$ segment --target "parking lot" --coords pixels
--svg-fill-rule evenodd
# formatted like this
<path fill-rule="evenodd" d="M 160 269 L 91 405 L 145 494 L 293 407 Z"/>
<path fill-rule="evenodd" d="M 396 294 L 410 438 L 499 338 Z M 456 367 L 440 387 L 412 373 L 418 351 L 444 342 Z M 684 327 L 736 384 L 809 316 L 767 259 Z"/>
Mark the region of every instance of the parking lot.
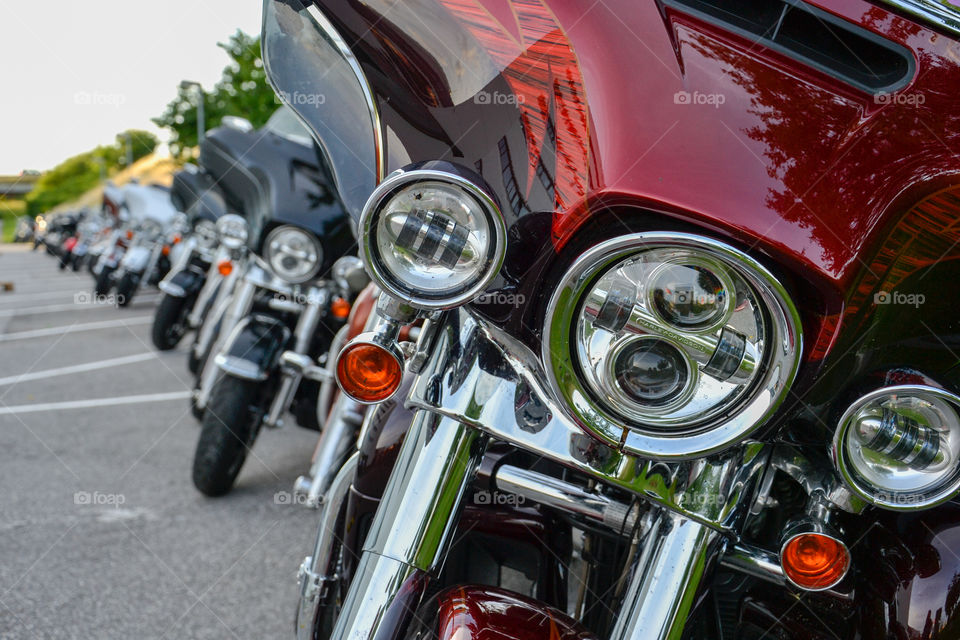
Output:
<path fill-rule="evenodd" d="M 316 435 L 294 427 L 261 435 L 231 494 L 218 500 L 204 497 L 193 488 L 189 474 L 199 426 L 189 411 L 188 394 L 193 381 L 186 367 L 187 338 L 175 352 L 156 353 L 148 336 L 158 292 L 146 289 L 124 310 L 91 298 L 91 275 L 58 271 L 55 259 L 29 247 L 0 245 L 0 282 L 13 282 L 14 290 L 0 294 L 0 638 L 258 638 L 290 636 L 296 597 L 296 568 L 314 541 L 317 514 L 287 500 L 294 479 L 307 470 Z"/>

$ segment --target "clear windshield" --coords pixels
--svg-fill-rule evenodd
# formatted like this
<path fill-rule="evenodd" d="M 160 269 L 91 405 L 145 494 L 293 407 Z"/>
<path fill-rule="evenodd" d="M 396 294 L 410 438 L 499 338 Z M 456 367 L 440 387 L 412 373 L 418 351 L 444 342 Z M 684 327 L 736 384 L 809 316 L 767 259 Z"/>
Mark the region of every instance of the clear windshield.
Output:
<path fill-rule="evenodd" d="M 342 201 L 350 214 L 357 220 L 369 195 L 382 178 L 383 164 L 380 157 L 383 148 L 374 99 L 353 55 L 323 15 L 312 6 L 308 7 L 298 0 L 264 0 L 264 21 L 262 33 L 262 49 L 267 74 L 279 97 L 302 119 L 326 154 Z"/>

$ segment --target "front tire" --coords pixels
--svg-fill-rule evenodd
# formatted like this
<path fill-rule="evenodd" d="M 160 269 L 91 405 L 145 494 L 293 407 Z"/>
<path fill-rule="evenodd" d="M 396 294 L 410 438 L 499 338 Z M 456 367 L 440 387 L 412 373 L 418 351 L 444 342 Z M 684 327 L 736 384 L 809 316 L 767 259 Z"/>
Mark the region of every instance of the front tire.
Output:
<path fill-rule="evenodd" d="M 194 484 L 201 493 L 211 497 L 223 496 L 230 491 L 259 430 L 262 412 L 256 402 L 260 383 L 223 374 L 215 385 L 207 408 L 204 414 L 201 432 L 194 458 L 192 476 Z"/>
<path fill-rule="evenodd" d="M 186 321 L 192 307 L 191 301 L 187 298 L 170 296 L 164 293 L 156 311 L 152 331 L 152 339 L 155 346 L 158 350 L 165 351 L 173 349 L 187 332 L 187 325 Z"/>
<path fill-rule="evenodd" d="M 112 276 L 115 269 L 104 266 L 97 277 L 94 290 L 94 293 L 97 298 L 103 298 L 107 296 L 111 290 L 113 286 Z"/>
<path fill-rule="evenodd" d="M 140 278 L 139 274 L 127 272 L 122 277 L 118 283 L 116 289 L 117 307 L 125 307 L 130 304 L 137 290 Z"/>

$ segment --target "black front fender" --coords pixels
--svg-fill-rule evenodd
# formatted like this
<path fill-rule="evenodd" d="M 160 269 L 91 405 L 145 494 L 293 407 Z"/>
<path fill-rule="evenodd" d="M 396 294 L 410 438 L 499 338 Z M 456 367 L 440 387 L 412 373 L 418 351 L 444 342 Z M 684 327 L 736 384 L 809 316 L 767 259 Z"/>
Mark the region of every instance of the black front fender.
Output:
<path fill-rule="evenodd" d="M 236 327 L 228 338 L 224 349 L 216 358 L 216 365 L 226 373 L 235 377 L 257 381 L 265 381 L 277 366 L 280 354 L 286 349 L 292 334 L 291 330 L 282 322 L 270 316 L 262 314 L 254 314 L 243 319 Z"/>
<path fill-rule="evenodd" d="M 204 285 L 206 277 L 205 273 L 199 273 L 191 268 L 187 268 L 178 272 L 170 279 L 160 283 L 160 289 L 167 295 L 179 298 L 187 298 L 197 295 Z"/>

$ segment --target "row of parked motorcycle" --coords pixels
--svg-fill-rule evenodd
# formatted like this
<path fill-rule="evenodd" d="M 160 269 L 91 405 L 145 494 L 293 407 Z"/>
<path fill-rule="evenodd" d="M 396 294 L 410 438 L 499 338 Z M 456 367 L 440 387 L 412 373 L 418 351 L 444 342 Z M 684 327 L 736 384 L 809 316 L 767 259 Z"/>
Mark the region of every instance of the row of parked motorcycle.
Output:
<path fill-rule="evenodd" d="M 358 257 L 350 220 L 330 184 L 329 173 L 303 126 L 289 108 L 281 107 L 259 131 L 242 118 L 228 118 L 201 143 L 198 165 L 189 164 L 175 174 L 172 186 L 132 184 L 105 187 L 102 210 L 73 212 L 52 217 L 35 241 L 58 259 L 59 269 L 88 269 L 94 277 L 95 300 L 129 306 L 142 286 L 157 286 L 160 292 L 151 335 L 157 350 L 172 350 L 191 335 L 187 367 L 196 378 L 191 411 L 202 424 L 193 467 L 193 483 L 205 495 L 218 496 L 229 492 L 261 428 L 279 428 L 290 415 L 299 426 L 318 431 L 327 424 L 310 473 L 299 480 L 296 488 L 305 503 L 317 505 L 350 448 L 350 440 L 363 418 L 362 407 L 338 395 L 331 365 L 349 335 L 348 321 L 358 333 L 368 321 L 374 291 Z"/>

